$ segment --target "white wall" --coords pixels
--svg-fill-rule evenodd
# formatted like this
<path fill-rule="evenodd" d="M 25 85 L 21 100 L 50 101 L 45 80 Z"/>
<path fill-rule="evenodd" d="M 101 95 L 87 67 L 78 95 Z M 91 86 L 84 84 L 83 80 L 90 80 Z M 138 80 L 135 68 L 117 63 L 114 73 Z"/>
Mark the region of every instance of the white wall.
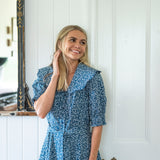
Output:
<path fill-rule="evenodd" d="M 104 127 L 100 149 L 101 155 L 105 160 L 109 160 L 115 156 L 118 160 L 148 160 L 160 158 L 158 151 L 160 148 L 160 127 L 157 122 L 160 121 L 159 113 L 160 109 L 159 103 L 160 95 L 158 91 L 160 90 L 160 62 L 160 44 L 159 46 L 160 38 L 160 0 L 66 0 L 26 0 L 26 80 L 30 88 L 30 93 L 32 97 L 32 90 L 31 85 L 36 77 L 36 73 L 39 68 L 47 65 L 51 62 L 56 36 L 59 30 L 66 25 L 71 24 L 77 24 L 83 27 L 87 30 L 89 38 L 89 55 L 92 65 L 101 70 L 105 84 L 108 102 L 106 117 L 108 124 Z M 37 160 L 39 155 L 40 151 L 46 131 L 47 125 L 46 120 L 41 120 L 36 117 L 0 117 L 0 160 Z"/>
<path fill-rule="evenodd" d="M 16 5 L 16 0 L 4 0 L 6 1 L 0 0 L 0 57 L 11 57 L 11 51 L 15 51 L 15 54 L 17 50 L 16 50 L 15 46 L 17 43 L 18 42 L 13 42 L 12 39 L 12 31 L 11 18 L 16 17 L 16 8 L 15 3 Z M 11 44 L 10 46 L 7 46 L 7 39 L 9 39 Z M 7 34 L 7 27 L 10 27 L 10 33 Z"/>

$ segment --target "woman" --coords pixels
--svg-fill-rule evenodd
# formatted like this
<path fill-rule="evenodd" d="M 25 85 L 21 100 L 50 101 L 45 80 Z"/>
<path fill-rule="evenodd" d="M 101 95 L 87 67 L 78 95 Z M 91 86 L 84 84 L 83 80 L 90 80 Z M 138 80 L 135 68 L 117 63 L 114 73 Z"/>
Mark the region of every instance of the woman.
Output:
<path fill-rule="evenodd" d="M 33 84 L 34 95 L 33 99 L 34 103 L 34 107 L 39 117 L 44 119 L 46 116 L 49 124 L 46 138 L 43 145 L 40 157 L 40 160 L 102 160 L 98 151 L 99 148 L 102 130 L 102 125 L 105 125 L 105 113 L 106 99 L 104 87 L 100 72 L 88 66 L 88 55 L 87 36 L 85 31 L 79 26 L 70 25 L 63 28 L 59 34 L 56 43 L 56 51 L 54 55 L 53 63 L 49 66 L 43 68 L 38 71 L 37 78 Z M 92 127 L 92 132 L 90 132 L 90 127 Z"/>

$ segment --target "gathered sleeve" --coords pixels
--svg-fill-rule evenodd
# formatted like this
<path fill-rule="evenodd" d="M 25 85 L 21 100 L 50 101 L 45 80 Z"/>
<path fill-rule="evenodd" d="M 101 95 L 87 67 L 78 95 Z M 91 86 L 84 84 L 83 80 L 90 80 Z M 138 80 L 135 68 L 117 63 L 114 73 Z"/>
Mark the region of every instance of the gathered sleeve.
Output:
<path fill-rule="evenodd" d="M 97 72 L 91 80 L 90 80 L 88 84 L 89 94 L 89 108 L 90 122 L 90 126 L 92 127 L 104 125 L 106 124 L 105 117 L 106 105 L 107 99 L 105 94 L 105 90 L 102 78 L 100 74 L 100 73 Z"/>
<path fill-rule="evenodd" d="M 42 69 L 39 69 L 37 75 L 37 79 L 33 82 L 32 86 L 34 95 L 32 99 L 33 104 L 42 94 L 43 94 L 46 89 L 46 83 L 44 81 L 44 75 L 42 71 L 40 70 Z"/>

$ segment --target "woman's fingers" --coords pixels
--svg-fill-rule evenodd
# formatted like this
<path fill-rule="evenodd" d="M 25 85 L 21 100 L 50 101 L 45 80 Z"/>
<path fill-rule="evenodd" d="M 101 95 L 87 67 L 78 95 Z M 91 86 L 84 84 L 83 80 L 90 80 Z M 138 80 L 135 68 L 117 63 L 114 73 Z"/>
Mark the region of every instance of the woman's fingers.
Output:
<path fill-rule="evenodd" d="M 59 75 L 59 71 L 58 60 L 61 53 L 61 50 L 57 50 L 54 55 L 53 64 L 53 68 L 54 74 L 55 74 Z"/>
<path fill-rule="evenodd" d="M 59 57 L 61 53 L 61 50 L 57 50 L 54 55 L 54 60 L 58 60 Z"/>

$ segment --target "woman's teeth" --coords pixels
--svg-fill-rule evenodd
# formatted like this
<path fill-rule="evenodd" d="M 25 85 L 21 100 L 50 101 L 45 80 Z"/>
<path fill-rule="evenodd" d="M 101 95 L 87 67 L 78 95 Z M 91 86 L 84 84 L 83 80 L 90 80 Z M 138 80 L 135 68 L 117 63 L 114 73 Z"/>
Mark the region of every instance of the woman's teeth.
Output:
<path fill-rule="evenodd" d="M 81 52 L 74 50 L 71 51 L 78 54 Z"/>

